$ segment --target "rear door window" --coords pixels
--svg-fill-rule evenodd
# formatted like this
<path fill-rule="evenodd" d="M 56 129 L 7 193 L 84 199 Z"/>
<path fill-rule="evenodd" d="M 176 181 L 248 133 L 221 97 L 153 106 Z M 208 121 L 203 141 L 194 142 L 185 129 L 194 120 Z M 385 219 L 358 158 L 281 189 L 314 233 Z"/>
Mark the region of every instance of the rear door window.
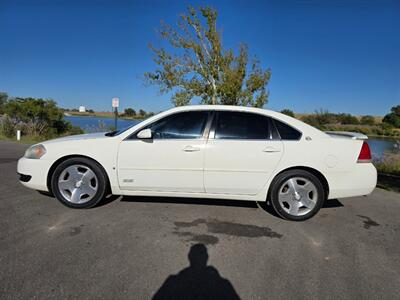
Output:
<path fill-rule="evenodd" d="M 239 139 L 258 140 L 262 140 L 269 139 L 269 121 L 268 117 L 259 114 L 251 113 L 240 112 L 220 111 L 218 115 L 215 128 L 215 139 Z"/>

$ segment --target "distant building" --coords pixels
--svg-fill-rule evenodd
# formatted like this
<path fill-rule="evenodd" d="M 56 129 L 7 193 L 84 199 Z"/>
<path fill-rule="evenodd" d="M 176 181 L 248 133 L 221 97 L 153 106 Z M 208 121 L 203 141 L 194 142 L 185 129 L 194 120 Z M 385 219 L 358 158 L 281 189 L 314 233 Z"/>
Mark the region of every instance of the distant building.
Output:
<path fill-rule="evenodd" d="M 85 106 L 80 106 L 79 108 L 79 112 L 86 112 L 86 110 Z"/>

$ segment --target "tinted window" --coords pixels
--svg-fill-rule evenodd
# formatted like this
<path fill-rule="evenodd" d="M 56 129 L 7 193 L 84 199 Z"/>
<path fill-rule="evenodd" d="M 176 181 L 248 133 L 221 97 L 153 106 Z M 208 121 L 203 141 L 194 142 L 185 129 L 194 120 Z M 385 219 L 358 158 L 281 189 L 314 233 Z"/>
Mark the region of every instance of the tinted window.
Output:
<path fill-rule="evenodd" d="M 281 138 L 281 139 L 286 140 L 299 140 L 302 134 L 298 131 L 292 127 L 284 123 L 277 120 L 274 120 L 275 125 L 278 131 Z"/>
<path fill-rule="evenodd" d="M 215 138 L 220 139 L 269 139 L 268 118 L 264 116 L 257 114 L 250 113 L 232 112 L 219 112 L 216 126 L 215 131 Z"/>
<path fill-rule="evenodd" d="M 185 112 L 174 114 L 170 116 L 164 118 L 152 124 L 148 127 L 152 130 L 154 140 L 155 139 L 190 139 L 201 138 L 207 121 L 208 112 L 200 111 L 192 111 L 190 112 Z"/>

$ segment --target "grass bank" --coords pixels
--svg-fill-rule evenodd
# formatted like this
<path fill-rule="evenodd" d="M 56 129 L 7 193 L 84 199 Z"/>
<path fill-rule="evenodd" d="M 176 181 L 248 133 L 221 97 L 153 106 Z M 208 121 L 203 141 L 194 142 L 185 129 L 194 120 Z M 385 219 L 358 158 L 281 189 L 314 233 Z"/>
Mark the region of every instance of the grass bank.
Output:
<path fill-rule="evenodd" d="M 388 128 L 381 125 L 344 125 L 330 124 L 326 124 L 328 125 L 316 126 L 320 129 L 324 131 L 346 131 L 359 132 L 364 134 L 370 137 L 380 137 L 391 138 L 395 139 L 400 138 L 400 129 L 394 128 Z"/>
<path fill-rule="evenodd" d="M 374 164 L 377 169 L 378 173 L 378 186 L 382 188 L 390 190 L 394 190 L 400 193 L 400 142 L 396 142 L 392 151 L 390 152 L 385 152 L 382 158 L 374 160 Z"/>
<path fill-rule="evenodd" d="M 29 136 L 21 136 L 21 138 L 19 142 L 16 137 L 11 138 L 4 135 L 0 134 L 0 140 L 4 141 L 8 141 L 17 143 L 26 144 L 35 144 L 42 141 L 46 139 L 46 138 L 35 137 Z"/>

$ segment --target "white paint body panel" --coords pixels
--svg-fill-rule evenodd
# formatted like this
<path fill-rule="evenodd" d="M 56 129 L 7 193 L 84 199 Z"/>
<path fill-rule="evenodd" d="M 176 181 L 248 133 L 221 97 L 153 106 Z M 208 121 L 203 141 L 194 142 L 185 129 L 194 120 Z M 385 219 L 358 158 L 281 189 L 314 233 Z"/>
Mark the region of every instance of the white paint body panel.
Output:
<path fill-rule="evenodd" d="M 142 191 L 177 192 L 193 192 L 204 193 L 203 174 L 203 161 L 205 145 L 205 140 L 175 140 L 128 140 L 121 142 L 119 149 L 118 160 L 119 183 L 122 190 Z M 192 147 L 196 151 L 188 152 L 183 151 L 187 147 Z"/>
<path fill-rule="evenodd" d="M 48 191 L 47 178 L 50 168 L 60 159 L 70 156 L 85 156 L 95 160 L 102 165 L 108 176 L 113 194 L 127 195 L 215 198 L 228 199 L 265 201 L 270 183 L 277 174 L 289 168 L 302 167 L 311 168 L 323 174 L 329 184 L 329 198 L 339 198 L 366 195 L 372 192 L 376 185 L 377 174 L 374 166 L 370 163 L 356 163 L 363 141 L 349 138 L 334 138 L 300 121 L 273 111 L 244 107 L 220 106 L 190 106 L 175 108 L 152 117 L 114 137 L 106 137 L 103 133 L 74 136 L 42 142 L 48 152 L 39 160 L 22 158 L 18 161 L 18 173 L 31 175 L 32 179 L 23 185 L 37 190 Z M 303 133 L 300 141 L 263 141 L 202 139 L 194 140 L 155 140 L 151 141 L 135 140 L 124 140 L 131 134 L 157 120 L 173 113 L 191 110 L 221 110 L 250 112 L 264 115 L 277 119 L 290 125 Z M 187 146 L 198 147 L 198 151 L 186 152 L 182 150 Z M 272 147 L 277 152 L 263 152 L 267 147 Z"/>
<path fill-rule="evenodd" d="M 207 144 L 204 163 L 204 184 L 207 193 L 218 194 L 256 195 L 261 191 L 266 182 L 273 173 L 283 155 L 283 146 L 281 141 L 233 140 L 228 140 L 210 139 Z M 267 152 L 269 149 L 275 152 Z"/>

